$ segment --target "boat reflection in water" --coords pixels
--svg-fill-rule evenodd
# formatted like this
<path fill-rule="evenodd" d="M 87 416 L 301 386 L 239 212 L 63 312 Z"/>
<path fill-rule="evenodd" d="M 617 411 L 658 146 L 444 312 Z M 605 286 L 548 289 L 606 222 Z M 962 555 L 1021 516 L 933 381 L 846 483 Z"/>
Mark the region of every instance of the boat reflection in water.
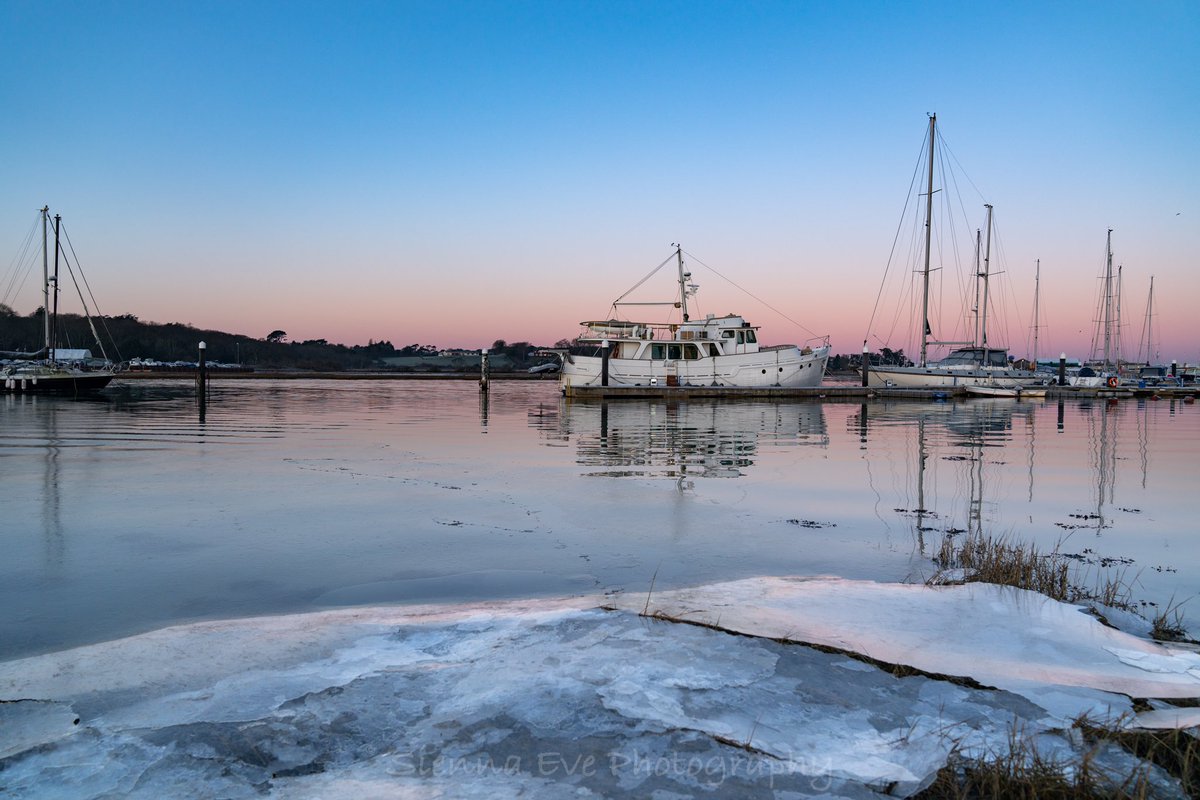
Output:
<path fill-rule="evenodd" d="M 585 475 L 611 477 L 702 478 L 737 478 L 754 464 L 760 447 L 815 446 L 828 447 L 829 439 L 823 409 L 819 403 L 777 402 L 737 402 L 699 399 L 685 402 L 636 400 L 582 402 L 562 399 L 555 412 L 530 412 L 530 422 L 548 441 L 575 442 L 577 463 L 590 468 Z"/>

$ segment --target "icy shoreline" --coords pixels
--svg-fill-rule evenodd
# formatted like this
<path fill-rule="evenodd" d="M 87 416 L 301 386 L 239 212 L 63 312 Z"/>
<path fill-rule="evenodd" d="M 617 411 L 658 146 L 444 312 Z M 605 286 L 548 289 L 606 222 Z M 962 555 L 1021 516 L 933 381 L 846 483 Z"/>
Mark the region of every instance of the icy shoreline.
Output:
<path fill-rule="evenodd" d="M 371 608 L 191 624 L 77 649 L 0 663 L 0 793 L 13 797 L 190 796 L 531 797 L 764 796 L 864 797 L 909 794 L 926 785 L 954 752 L 969 756 L 1003 752 L 1014 729 L 1038 738 L 1040 748 L 1068 757 L 1080 744 L 1057 734 L 1081 713 L 1109 722 L 1132 711 L 1131 698 L 1200 698 L 1200 655 L 1109 629 L 1078 609 L 1023 590 L 984 584 L 932 587 L 834 579 L 757 578 L 635 597 L 593 597 L 464 605 Z M 1196 710 L 1160 703 L 1138 723 L 1170 727 L 1200 725 Z M 1132 758 L 1113 746 L 1098 757 L 1115 771 L 1130 770 Z M 898 678 L 853 654 L 927 673 Z"/>

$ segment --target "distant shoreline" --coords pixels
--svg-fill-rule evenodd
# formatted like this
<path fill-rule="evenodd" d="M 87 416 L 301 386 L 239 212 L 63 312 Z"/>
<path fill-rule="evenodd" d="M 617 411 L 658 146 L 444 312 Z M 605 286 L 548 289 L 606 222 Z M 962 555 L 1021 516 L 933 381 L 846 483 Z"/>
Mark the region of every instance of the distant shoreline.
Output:
<path fill-rule="evenodd" d="M 209 380 L 252 379 L 318 379 L 341 380 L 479 380 L 479 372 L 429 373 L 378 371 L 309 371 L 287 370 L 226 371 L 214 369 L 207 372 Z M 117 373 L 116 380 L 196 380 L 197 370 L 176 371 L 128 371 Z M 546 380 L 557 381 L 557 375 L 533 374 L 518 372 L 491 372 L 488 380 Z"/>

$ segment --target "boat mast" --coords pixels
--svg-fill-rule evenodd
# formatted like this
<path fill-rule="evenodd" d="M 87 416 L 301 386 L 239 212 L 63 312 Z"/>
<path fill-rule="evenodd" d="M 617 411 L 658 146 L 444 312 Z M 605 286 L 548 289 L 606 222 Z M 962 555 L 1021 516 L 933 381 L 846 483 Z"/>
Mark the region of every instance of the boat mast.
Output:
<path fill-rule="evenodd" d="M 1034 369 L 1037 370 L 1038 356 L 1039 334 L 1039 304 L 1040 282 L 1040 259 L 1037 258 L 1035 272 L 1034 320 L 1033 357 Z"/>
<path fill-rule="evenodd" d="M 1153 354 L 1152 325 L 1153 292 L 1154 284 L 1154 276 L 1150 276 L 1150 285 L 1147 303 L 1146 320 L 1145 326 L 1146 330 L 1146 365 L 1152 365 L 1156 359 Z"/>
<path fill-rule="evenodd" d="M 985 367 L 988 363 L 987 316 L 989 297 L 990 249 L 992 234 L 992 227 L 993 205 L 985 204 L 987 211 L 987 229 L 982 278 L 983 284 L 983 301 L 981 325 L 981 334 L 980 345 L 984 350 L 982 363 Z"/>
<path fill-rule="evenodd" d="M 44 345 L 46 357 L 49 357 L 50 340 L 51 336 L 49 275 L 48 266 L 48 205 L 41 210 L 42 217 L 43 239 L 43 290 L 44 298 L 43 307 L 44 329 Z"/>
<path fill-rule="evenodd" d="M 932 113 L 929 120 L 929 137 L 927 202 L 925 226 L 925 249 L 923 279 L 923 302 L 921 340 L 919 366 L 924 368 L 927 364 L 927 356 L 928 340 L 931 330 L 928 314 L 929 304 L 929 287 L 932 203 L 934 168 L 934 153 L 936 113 Z"/>
<path fill-rule="evenodd" d="M 1111 361 L 1111 328 L 1113 300 L 1112 295 L 1112 264 L 1111 237 L 1112 229 L 1108 229 L 1106 248 L 1106 267 L 1104 293 L 1104 300 L 1102 314 L 1103 336 L 1103 368 L 1108 371 Z"/>
<path fill-rule="evenodd" d="M 687 307 L 687 281 L 691 274 L 685 272 L 683 264 L 681 245 L 677 245 L 677 252 L 678 276 L 680 296 L 680 305 L 682 313 L 682 320 L 685 322 L 689 321 L 689 313 Z"/>
<path fill-rule="evenodd" d="M 59 290 L 60 229 L 61 216 L 56 214 L 54 220 L 55 249 L 54 268 L 52 279 L 54 287 L 53 318 L 50 335 L 53 348 L 49 356 L 53 362 L 57 360 L 57 340 L 58 336 L 57 325 Z"/>

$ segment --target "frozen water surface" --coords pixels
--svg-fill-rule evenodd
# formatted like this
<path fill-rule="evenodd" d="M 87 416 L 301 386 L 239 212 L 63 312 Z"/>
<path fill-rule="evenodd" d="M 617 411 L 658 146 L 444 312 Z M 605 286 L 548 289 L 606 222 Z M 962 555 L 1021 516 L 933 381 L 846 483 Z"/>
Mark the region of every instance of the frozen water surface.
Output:
<path fill-rule="evenodd" d="M 0 665 L 0 715 L 8 745 L 0 762 L 0 787 L 12 797 L 196 796 L 197 786 L 209 796 L 510 796 L 689 797 L 906 795 L 926 784 L 954 751 L 971 757 L 1004 752 L 1014 731 L 1043 736 L 1047 752 L 1073 753 L 1072 741 L 1053 733 L 1064 726 L 1061 695 L 1046 704 L 1038 691 L 1128 703 L 1118 692 L 1164 697 L 1200 697 L 1200 657 L 1105 629 L 1076 608 L 993 587 L 932 588 L 830 580 L 753 579 L 654 595 L 653 609 L 708 620 L 747 635 L 641 616 L 629 610 L 590 608 L 588 598 L 435 607 L 379 608 L 194 624 Z M 850 655 L 869 651 L 871 657 L 995 683 L 997 690 L 922 675 L 900 678 Z M 771 637 L 819 639 L 845 627 L 837 642 L 846 654 L 775 642 Z M 968 636 L 964 622 L 984 607 L 996 622 Z M 847 626 L 870 601 L 875 613 Z M 1116 752 L 1107 758 L 1117 769 L 1129 767 Z M 1025 666 L 1009 655 L 1030 653 Z"/>

